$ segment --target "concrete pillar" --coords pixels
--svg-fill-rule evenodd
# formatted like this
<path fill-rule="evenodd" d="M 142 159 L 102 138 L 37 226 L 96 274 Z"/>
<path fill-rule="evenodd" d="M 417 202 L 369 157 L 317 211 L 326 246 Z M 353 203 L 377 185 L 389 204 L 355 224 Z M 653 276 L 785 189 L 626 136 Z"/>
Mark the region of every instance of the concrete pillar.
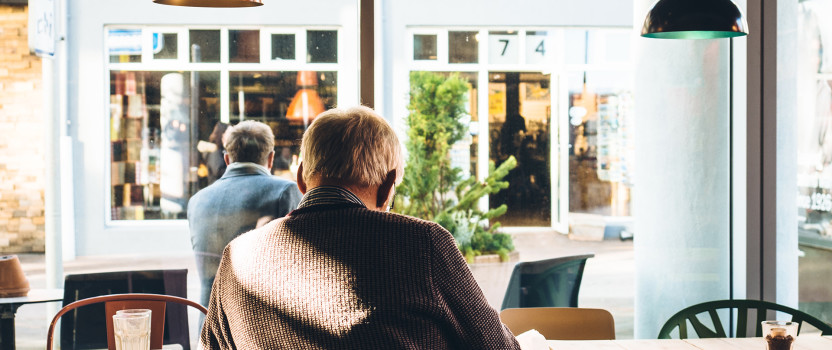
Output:
<path fill-rule="evenodd" d="M 635 261 L 636 265 L 635 338 L 655 338 L 660 328 L 669 317 L 684 307 L 704 301 L 729 298 L 729 40 L 678 40 L 648 39 L 634 38 L 635 83 L 634 92 L 637 129 L 636 142 L 636 189 L 633 196 L 633 210 L 635 218 Z M 634 6 L 634 28 L 639 33 L 646 13 L 655 0 L 636 0 Z"/>

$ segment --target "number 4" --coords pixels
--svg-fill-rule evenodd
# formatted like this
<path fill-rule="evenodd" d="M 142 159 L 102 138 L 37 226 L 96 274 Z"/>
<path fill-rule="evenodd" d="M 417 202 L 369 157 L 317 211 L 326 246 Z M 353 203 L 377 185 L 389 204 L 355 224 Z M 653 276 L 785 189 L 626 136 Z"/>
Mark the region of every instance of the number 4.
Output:
<path fill-rule="evenodd" d="M 541 40 L 539 44 L 537 46 L 534 51 L 539 53 L 544 56 L 545 56 L 545 44 L 544 46 L 545 40 Z"/>

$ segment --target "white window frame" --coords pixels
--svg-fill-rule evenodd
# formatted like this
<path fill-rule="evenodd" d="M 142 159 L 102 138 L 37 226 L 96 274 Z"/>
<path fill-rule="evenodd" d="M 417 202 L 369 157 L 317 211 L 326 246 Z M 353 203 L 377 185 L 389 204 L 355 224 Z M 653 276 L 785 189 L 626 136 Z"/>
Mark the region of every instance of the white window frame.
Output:
<path fill-rule="evenodd" d="M 489 161 L 488 104 L 488 75 L 490 71 L 539 72 L 550 75 L 550 87 L 557 90 L 550 93 L 552 109 L 550 135 L 551 142 L 550 149 L 560 151 L 558 155 L 550 155 L 551 207 L 551 228 L 563 233 L 568 232 L 569 174 L 568 157 L 559 155 L 568 151 L 569 132 L 568 117 L 568 95 L 567 78 L 570 73 L 588 71 L 617 71 L 632 72 L 634 68 L 631 62 L 625 63 L 604 62 L 595 64 L 566 64 L 564 55 L 566 42 L 565 35 L 567 29 L 594 30 L 602 30 L 602 33 L 613 32 L 631 32 L 632 28 L 622 27 L 572 27 L 562 26 L 540 27 L 512 26 L 474 27 L 453 26 L 433 27 L 409 26 L 405 32 L 407 54 L 404 69 L 395 74 L 406 79 L 411 71 L 459 72 L 477 72 L 479 122 L 478 157 L 478 177 L 481 182 L 487 174 Z M 448 63 L 448 34 L 452 31 L 478 31 L 479 51 L 478 63 L 466 64 Z M 490 64 L 488 33 L 501 31 L 518 31 L 519 51 L 518 63 L 506 64 Z M 548 33 L 548 49 L 555 55 L 547 62 L 534 64 L 526 62 L 527 45 L 527 33 L 543 31 Z M 437 60 L 415 60 L 413 51 L 415 35 L 437 35 Z M 393 101 L 396 110 L 406 111 L 406 98 Z M 488 210 L 488 197 L 483 197 L 479 204 L 481 210 Z M 404 115 L 395 120 L 400 125 L 404 125 Z M 400 91 L 394 95 L 406 96 L 407 91 Z M 594 41 L 593 45 L 602 45 Z"/>
<path fill-rule="evenodd" d="M 103 73 L 104 79 L 102 83 L 107 94 L 103 98 L 103 115 L 107 116 L 101 133 L 103 157 L 107 165 L 104 196 L 104 206 L 105 227 L 134 227 L 138 225 L 145 227 L 156 227 L 187 226 L 185 219 L 136 220 L 114 220 L 111 213 L 112 207 L 112 153 L 110 135 L 110 71 L 185 71 L 218 72 L 220 76 L 220 120 L 228 123 L 230 119 L 230 88 L 229 75 L 231 71 L 296 71 L 307 70 L 336 72 L 338 79 L 337 86 L 338 92 L 336 104 L 344 104 L 349 97 L 341 93 L 350 86 L 358 86 L 356 79 L 348 79 L 346 67 L 356 64 L 357 60 L 344 55 L 345 36 L 343 27 L 335 25 L 325 26 L 270 26 L 266 27 L 246 25 L 192 25 L 180 26 L 107 24 L 103 30 L 105 43 Z M 140 29 L 142 38 L 142 62 L 110 63 L 110 55 L 106 43 L 108 32 L 116 29 Z M 229 63 L 229 30 L 260 30 L 260 63 Z M 308 30 L 327 30 L 336 31 L 338 37 L 336 42 L 338 58 L 336 63 L 306 63 L 306 34 Z M 189 30 L 220 30 L 220 63 L 212 62 L 200 63 L 190 62 L 189 37 Z M 177 59 L 153 59 L 152 36 L 153 32 L 168 33 L 177 33 Z M 271 60 L 271 34 L 295 34 L 296 60 Z"/>

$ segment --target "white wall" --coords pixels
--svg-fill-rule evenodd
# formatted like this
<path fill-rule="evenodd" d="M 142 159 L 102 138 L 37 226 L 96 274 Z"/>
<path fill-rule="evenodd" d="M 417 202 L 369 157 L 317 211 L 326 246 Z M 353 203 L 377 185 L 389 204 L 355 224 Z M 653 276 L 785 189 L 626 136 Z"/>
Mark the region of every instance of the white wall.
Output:
<path fill-rule="evenodd" d="M 105 64 L 108 58 L 104 45 L 105 39 L 104 25 L 112 24 L 204 25 L 265 25 L 276 26 L 314 25 L 341 26 L 339 40 L 342 44 L 339 48 L 339 61 L 348 62 L 356 67 L 339 76 L 339 80 L 351 81 L 354 88 L 339 89 L 339 100 L 358 102 L 357 74 L 358 36 L 357 30 L 358 0 L 276 1 L 266 1 L 264 6 L 244 9 L 207 9 L 158 5 L 149 0 L 68 0 L 69 30 L 67 41 L 69 48 L 68 86 L 69 118 L 72 122 L 70 133 L 74 140 L 74 172 L 76 239 L 77 254 L 81 256 L 140 253 L 187 252 L 191 250 L 186 221 L 140 222 L 121 222 L 108 224 L 106 219 L 110 214 L 105 202 L 110 193 L 107 187 L 109 172 L 109 86 Z"/>

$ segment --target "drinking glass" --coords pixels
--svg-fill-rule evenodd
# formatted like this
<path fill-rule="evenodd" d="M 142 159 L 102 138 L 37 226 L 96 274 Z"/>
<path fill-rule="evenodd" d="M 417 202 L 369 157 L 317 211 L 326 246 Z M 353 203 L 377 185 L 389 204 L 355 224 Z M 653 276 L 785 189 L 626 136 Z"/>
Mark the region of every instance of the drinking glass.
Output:
<path fill-rule="evenodd" d="M 116 350 L 149 350 L 150 346 L 151 314 L 151 310 L 141 309 L 118 310 L 113 317 Z"/>
<path fill-rule="evenodd" d="M 793 347 L 793 343 L 796 339 L 799 325 L 795 322 L 781 321 L 762 321 L 762 330 L 764 338 L 766 341 L 766 350 L 791 350 Z"/>

